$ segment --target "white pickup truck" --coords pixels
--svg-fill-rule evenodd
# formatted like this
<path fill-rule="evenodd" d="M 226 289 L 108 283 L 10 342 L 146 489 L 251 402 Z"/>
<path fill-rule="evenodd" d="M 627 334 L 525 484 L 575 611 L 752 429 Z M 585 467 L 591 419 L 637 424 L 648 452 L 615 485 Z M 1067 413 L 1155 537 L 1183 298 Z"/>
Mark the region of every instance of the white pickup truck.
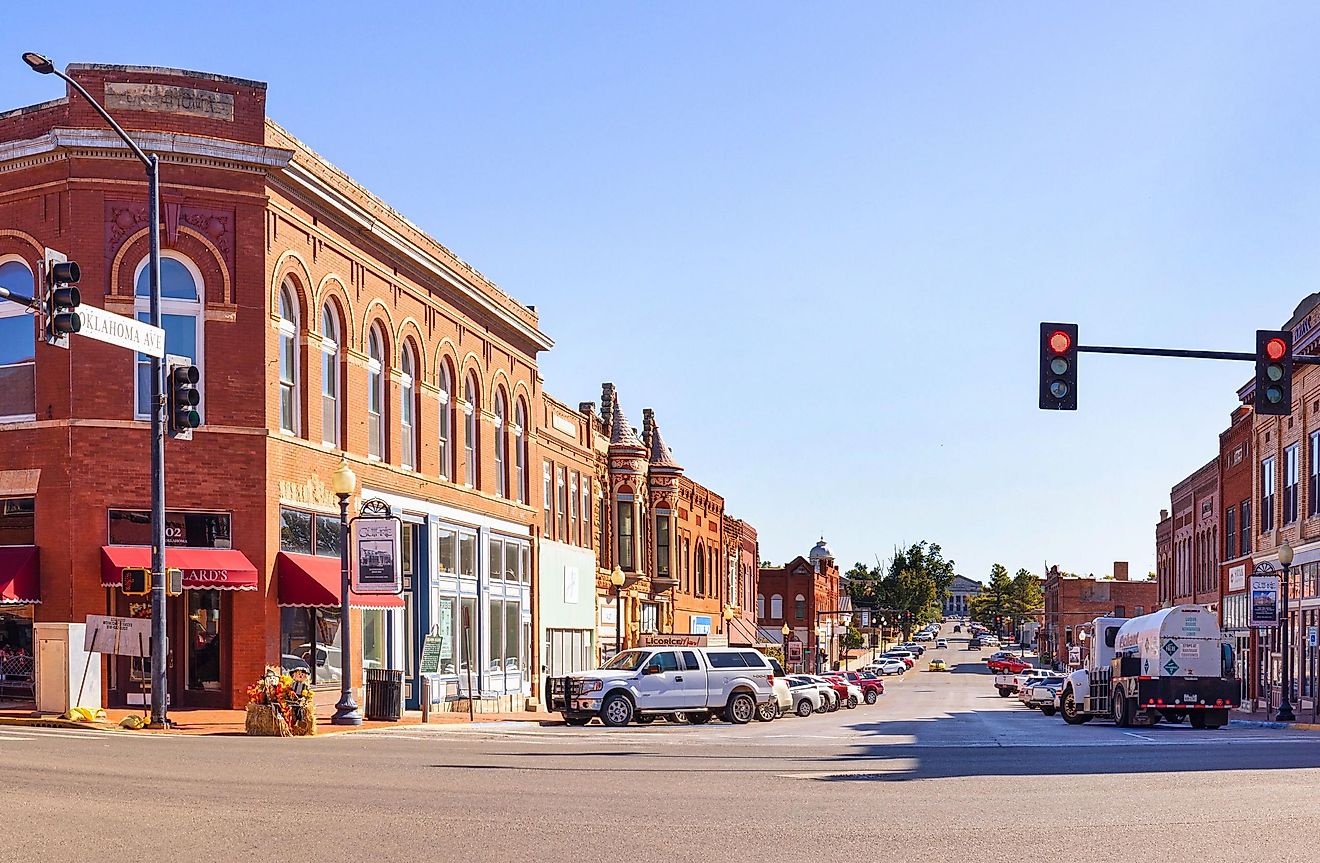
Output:
<path fill-rule="evenodd" d="M 1045 668 L 1028 668 L 1022 671 L 1014 673 L 1002 673 L 995 675 L 994 684 L 1000 696 L 1006 698 L 1018 692 L 1019 688 L 1027 683 L 1038 679 L 1057 675 L 1057 673 Z"/>
<path fill-rule="evenodd" d="M 611 658 L 601 669 L 547 680 L 547 709 L 561 713 L 568 725 L 585 725 L 596 716 L 607 726 L 621 727 L 635 720 L 645 724 L 667 714 L 682 714 L 689 722 L 704 723 L 718 714 L 731 723 L 744 724 L 754 718 L 760 705 L 775 700 L 773 669 L 761 652 L 748 648 L 665 648 L 628 649 Z"/>

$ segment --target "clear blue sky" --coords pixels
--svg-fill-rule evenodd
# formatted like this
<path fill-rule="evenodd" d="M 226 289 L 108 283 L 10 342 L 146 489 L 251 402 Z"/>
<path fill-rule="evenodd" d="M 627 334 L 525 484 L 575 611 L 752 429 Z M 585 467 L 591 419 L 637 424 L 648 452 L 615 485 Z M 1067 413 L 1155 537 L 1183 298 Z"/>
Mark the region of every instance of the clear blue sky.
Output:
<path fill-rule="evenodd" d="M 86 13 L 54 16 L 28 3 L 5 10 L 3 104 L 10 107 L 59 96 L 58 82 L 27 72 L 20 51 L 45 50 L 57 61 L 173 65 L 268 81 L 270 115 L 539 312 L 557 347 L 541 360 L 548 390 L 569 403 L 598 398 L 600 381 L 615 381 L 633 424 L 652 406 L 680 462 L 759 529 L 764 557 L 783 562 L 826 535 L 844 566 L 923 538 L 940 542 L 963 574 L 983 580 L 993 562 L 1040 572 L 1044 561 L 1102 574 L 1115 559 L 1153 569 L 1155 521 L 1173 483 L 1214 456 L 1246 364 L 1083 357 L 1077 413 L 1036 410 L 1038 321 L 1079 321 L 1083 341 L 1251 350 L 1254 328 L 1279 325 L 1320 281 L 1320 64 L 1315 63 L 1320 14 L 1312 4 L 1007 4 L 598 3 L 452 4 L 230 2 L 220 7 L 176 3 L 147 30 L 123 6 L 86 3 Z"/>

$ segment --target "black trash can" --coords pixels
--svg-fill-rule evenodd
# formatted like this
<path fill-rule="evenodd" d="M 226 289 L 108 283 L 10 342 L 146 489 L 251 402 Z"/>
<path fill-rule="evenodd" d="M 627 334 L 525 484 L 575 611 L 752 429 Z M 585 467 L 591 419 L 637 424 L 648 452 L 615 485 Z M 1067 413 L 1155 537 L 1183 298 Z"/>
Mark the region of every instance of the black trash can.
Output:
<path fill-rule="evenodd" d="M 365 716 L 366 720 L 398 722 L 401 718 L 402 702 L 403 672 L 399 670 L 385 669 L 365 669 Z"/>

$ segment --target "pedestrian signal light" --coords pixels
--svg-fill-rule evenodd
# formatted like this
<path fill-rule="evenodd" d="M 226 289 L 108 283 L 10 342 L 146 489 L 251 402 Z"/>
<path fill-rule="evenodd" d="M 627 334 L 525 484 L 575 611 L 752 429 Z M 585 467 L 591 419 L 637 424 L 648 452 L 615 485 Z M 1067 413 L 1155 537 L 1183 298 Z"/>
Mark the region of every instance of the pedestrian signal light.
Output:
<path fill-rule="evenodd" d="M 178 568 L 168 568 L 166 571 L 166 592 L 168 596 L 177 596 L 181 595 L 183 590 L 182 581 L 182 570 Z"/>
<path fill-rule="evenodd" d="M 1287 416 L 1291 414 L 1292 399 L 1291 392 L 1293 358 L 1292 353 L 1292 333 L 1288 331 L 1257 330 L 1256 369 L 1254 407 L 1258 415 Z"/>
<path fill-rule="evenodd" d="M 150 569 L 141 567 L 124 567 L 121 573 L 121 588 L 123 593 L 127 595 L 146 595 L 150 593 L 151 586 Z"/>
<path fill-rule="evenodd" d="M 1077 346 L 1077 324 L 1043 322 L 1041 326 L 1041 355 L 1039 389 L 1039 408 L 1045 410 L 1076 410 Z"/>

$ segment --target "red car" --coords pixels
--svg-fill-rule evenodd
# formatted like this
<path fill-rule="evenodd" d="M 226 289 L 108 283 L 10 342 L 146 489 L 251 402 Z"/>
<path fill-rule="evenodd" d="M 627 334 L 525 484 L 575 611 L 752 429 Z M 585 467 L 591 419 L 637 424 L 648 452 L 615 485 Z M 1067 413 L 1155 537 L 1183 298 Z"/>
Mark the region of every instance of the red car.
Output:
<path fill-rule="evenodd" d="M 834 690 L 839 695 L 839 705 L 844 707 L 853 708 L 857 706 L 858 700 L 856 696 L 849 693 L 850 682 L 839 673 L 832 672 L 821 676 Z"/>
<path fill-rule="evenodd" d="M 993 673 L 1017 674 L 1029 668 L 1033 667 L 1032 664 L 1016 657 L 1009 657 L 1007 658 L 991 660 L 988 664 L 989 670 Z"/>
<path fill-rule="evenodd" d="M 862 690 L 865 702 L 869 705 L 874 704 L 879 696 L 884 694 L 884 683 L 880 678 L 873 674 L 852 671 L 840 672 L 839 676 L 847 680 Z"/>

